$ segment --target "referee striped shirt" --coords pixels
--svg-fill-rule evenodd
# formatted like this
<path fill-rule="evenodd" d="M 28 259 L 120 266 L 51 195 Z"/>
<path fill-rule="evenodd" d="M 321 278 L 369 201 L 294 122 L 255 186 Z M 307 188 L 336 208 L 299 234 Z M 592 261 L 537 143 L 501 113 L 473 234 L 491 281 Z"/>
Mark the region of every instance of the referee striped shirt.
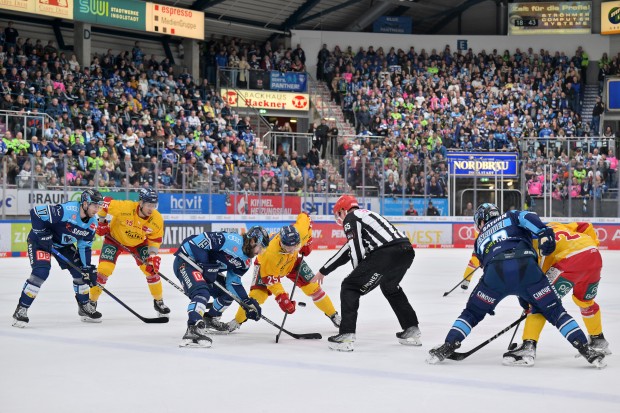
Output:
<path fill-rule="evenodd" d="M 323 275 L 327 275 L 350 260 L 354 269 L 356 268 L 362 260 L 366 258 L 368 254 L 383 247 L 409 241 L 405 233 L 397 229 L 386 219 L 382 216 L 369 210 L 357 209 L 346 215 L 343 224 L 344 231 L 348 241 L 320 270 Z"/>

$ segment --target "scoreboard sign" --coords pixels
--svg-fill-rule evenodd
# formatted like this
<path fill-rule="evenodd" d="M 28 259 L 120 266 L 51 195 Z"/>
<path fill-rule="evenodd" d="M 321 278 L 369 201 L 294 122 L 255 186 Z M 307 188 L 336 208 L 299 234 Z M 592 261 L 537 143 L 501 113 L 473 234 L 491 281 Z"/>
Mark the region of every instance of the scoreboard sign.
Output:
<path fill-rule="evenodd" d="M 541 2 L 509 3 L 508 19 L 509 35 L 515 35 L 565 34 L 591 34 L 592 3 L 583 1 L 568 1 L 564 2 Z"/>

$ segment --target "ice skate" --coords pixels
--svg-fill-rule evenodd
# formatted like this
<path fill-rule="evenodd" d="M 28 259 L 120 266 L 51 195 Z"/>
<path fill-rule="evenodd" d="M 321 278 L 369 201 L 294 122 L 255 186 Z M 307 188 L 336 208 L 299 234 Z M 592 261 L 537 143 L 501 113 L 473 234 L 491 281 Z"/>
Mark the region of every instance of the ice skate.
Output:
<path fill-rule="evenodd" d="M 81 316 L 81 321 L 86 322 L 98 323 L 102 322 L 101 318 L 102 314 L 96 310 L 97 302 L 91 301 L 90 300 L 84 303 L 78 303 L 79 310 L 78 311 L 79 316 Z"/>
<path fill-rule="evenodd" d="M 605 354 L 596 350 L 586 343 L 580 343 L 576 342 L 572 344 L 586 360 L 594 366 L 600 369 L 604 368 L 608 365 L 604 362 Z"/>
<path fill-rule="evenodd" d="M 421 333 L 418 326 L 412 326 L 401 332 L 396 333 L 396 337 L 397 337 L 400 344 L 412 346 L 422 346 L 421 337 Z"/>
<path fill-rule="evenodd" d="M 336 328 L 339 328 L 340 326 L 341 321 L 341 317 L 338 312 L 335 312 L 333 315 L 329 316 L 328 316 L 332 323 Z"/>
<path fill-rule="evenodd" d="M 452 343 L 446 342 L 443 344 L 435 347 L 429 351 L 429 357 L 425 360 L 429 364 L 436 364 L 444 360 L 450 356 L 454 351 L 460 347 L 460 342 L 456 341 L 458 342 Z"/>
<path fill-rule="evenodd" d="M 218 334 L 227 334 L 230 332 L 229 328 L 229 324 L 220 321 L 220 317 L 214 317 L 204 314 L 203 318 L 205 323 L 206 329 L 209 330 L 209 333 Z"/>
<path fill-rule="evenodd" d="M 20 305 L 18 305 L 13 315 L 13 321 L 12 326 L 19 328 L 24 328 L 29 321 L 29 319 L 27 315 L 28 308 Z"/>
<path fill-rule="evenodd" d="M 210 348 L 212 344 L 212 339 L 207 336 L 207 332 L 205 322 L 202 320 L 200 320 L 193 325 L 188 325 L 186 332 L 183 337 L 179 347 L 204 348 Z"/>
<path fill-rule="evenodd" d="M 170 311 L 169 307 L 164 304 L 163 299 L 157 300 L 154 299 L 154 308 L 160 317 L 169 317 Z"/>
<path fill-rule="evenodd" d="M 239 329 L 241 327 L 242 323 L 239 323 L 235 320 L 237 319 L 233 319 L 227 323 L 228 332 L 232 332 Z"/>
<path fill-rule="evenodd" d="M 591 347 L 595 350 L 606 355 L 611 355 L 612 353 L 609 347 L 609 343 L 604 337 L 603 333 L 598 335 L 590 336 L 590 340 L 589 342 Z"/>
<path fill-rule="evenodd" d="M 524 340 L 524 342 L 518 347 L 503 354 L 503 364 L 507 366 L 524 366 L 529 367 L 534 366 L 535 362 L 536 354 L 536 348 L 537 342 L 534 340 Z"/>
<path fill-rule="evenodd" d="M 328 345 L 330 349 L 338 351 L 346 352 L 350 352 L 354 350 L 353 345 L 355 341 L 355 333 L 345 333 L 343 334 L 339 334 L 335 336 L 328 337 Z"/>

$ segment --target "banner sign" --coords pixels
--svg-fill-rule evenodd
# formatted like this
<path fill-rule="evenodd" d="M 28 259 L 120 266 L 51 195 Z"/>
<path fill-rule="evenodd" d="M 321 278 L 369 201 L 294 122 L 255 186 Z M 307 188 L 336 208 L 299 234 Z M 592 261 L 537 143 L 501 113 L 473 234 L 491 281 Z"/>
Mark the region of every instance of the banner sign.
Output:
<path fill-rule="evenodd" d="M 409 198 L 405 199 L 385 198 L 384 206 L 382 214 L 388 216 L 403 216 L 405 211 L 409 210 L 410 204 L 417 211 L 419 216 L 427 215 L 427 211 L 430 202 L 439 211 L 439 215 L 444 216 L 448 215 L 449 210 L 448 207 L 448 202 L 447 198 Z"/>
<path fill-rule="evenodd" d="M 339 197 L 337 196 L 332 196 L 325 198 L 316 196 L 314 197 L 307 197 L 306 199 L 302 198 L 301 211 L 305 212 L 311 215 L 325 215 L 329 216 L 333 214 L 333 209 Z M 380 200 L 377 198 L 373 198 L 367 197 L 365 200 L 359 196 L 358 201 L 361 208 L 378 211 L 380 207 Z"/>
<path fill-rule="evenodd" d="M 133 0 L 116 0 L 112 1 L 104 0 L 76 0 L 74 8 L 74 20 L 100 25 L 119 27 L 142 31 L 146 31 L 146 15 L 147 3 Z"/>
<path fill-rule="evenodd" d="M 302 92 L 306 92 L 307 88 L 307 73 L 287 72 L 283 73 L 279 71 L 269 71 L 270 81 L 270 89 L 276 91 Z"/>
<path fill-rule="evenodd" d="M 614 34 L 620 34 L 620 1 L 613 1 L 601 3 L 601 34 L 609 35 Z"/>
<path fill-rule="evenodd" d="M 167 193 L 160 193 L 159 198 L 158 211 L 163 214 L 222 214 L 226 213 L 226 196 L 223 194 L 212 194 L 211 202 L 209 202 L 209 194 L 197 194 Z"/>
<path fill-rule="evenodd" d="M 270 109 L 279 110 L 306 111 L 310 110 L 309 101 L 309 95 L 305 93 L 294 93 L 267 91 L 247 90 L 241 90 L 238 95 L 236 90 L 223 88 L 221 92 L 222 96 L 231 107 L 244 108 Z"/>
<path fill-rule="evenodd" d="M 568 34 L 591 34 L 592 1 L 570 1 L 562 2 L 558 1 L 556 2 L 542 2 L 508 3 L 508 16 L 509 25 L 508 33 L 512 35 Z"/>
<path fill-rule="evenodd" d="M 447 157 L 449 165 L 449 172 L 458 176 L 483 175 L 496 175 L 508 178 L 516 178 L 518 175 L 518 153 L 514 152 L 504 153 L 468 152 L 449 152 Z"/>
<path fill-rule="evenodd" d="M 301 210 L 301 200 L 299 197 L 285 196 L 283 201 L 282 196 L 271 196 L 239 195 L 236 197 L 232 195 L 228 197 L 231 201 L 226 204 L 226 214 L 257 215 L 291 215 L 298 214 Z"/>
<path fill-rule="evenodd" d="M 607 109 L 611 111 L 620 111 L 620 78 L 612 78 L 607 81 Z"/>
<path fill-rule="evenodd" d="M 0 8 L 21 12 L 48 16 L 71 20 L 73 19 L 74 4 L 74 0 L 0 0 Z"/>
<path fill-rule="evenodd" d="M 373 32 L 378 33 L 406 34 L 412 34 L 412 18 L 405 16 L 394 17 L 390 16 L 381 16 L 374 21 L 373 26 Z"/>
<path fill-rule="evenodd" d="M 204 40 L 205 26 L 204 12 L 151 3 L 146 3 L 146 31 L 155 33 L 186 37 L 200 40 Z"/>

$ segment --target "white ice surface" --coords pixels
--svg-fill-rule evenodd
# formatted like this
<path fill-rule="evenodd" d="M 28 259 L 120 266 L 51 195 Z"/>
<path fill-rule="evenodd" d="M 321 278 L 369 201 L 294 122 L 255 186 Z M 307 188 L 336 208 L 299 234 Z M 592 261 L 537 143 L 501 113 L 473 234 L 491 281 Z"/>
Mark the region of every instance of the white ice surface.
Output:
<path fill-rule="evenodd" d="M 399 345 L 394 335 L 400 329 L 396 319 L 379 288 L 361 299 L 354 353 L 341 353 L 328 350 L 326 338 L 337 332 L 328 320 L 298 288 L 294 298 L 308 303 L 287 319 L 286 328 L 294 332 L 321 332 L 323 340 L 296 340 L 284 334 L 276 345 L 276 329 L 267 323 L 249 321 L 229 336 L 214 336 L 212 349 L 190 349 L 177 347 L 186 327 L 187 298 L 164 281 L 164 300 L 172 309 L 170 324 L 145 324 L 104 294 L 98 304 L 105 320 L 100 325 L 79 322 L 69 274 L 60 270 L 56 264 L 29 312 L 30 322 L 24 330 L 11 327 L 11 318 L 24 282 L 30 271 L 27 258 L 0 259 L 0 375 L 0 413 L 43 412 L 84 413 L 157 412 L 440 412 L 499 411 L 503 413 L 585 411 L 600 413 L 620 411 L 619 370 L 617 360 L 620 356 L 620 252 L 603 252 L 604 262 L 603 278 L 597 299 L 602 308 L 604 332 L 616 355 L 607 358 L 608 367 L 600 371 L 591 366 L 550 326 L 545 327 L 539 344 L 536 365 L 532 368 L 503 367 L 500 361 L 512 334 L 512 330 L 465 360 L 428 366 L 424 361 L 430 348 L 441 343 L 469 295 L 459 289 L 443 299 L 442 295 L 459 281 L 471 251 L 418 249 L 416 258 L 402 285 L 419 317 L 424 345 L 416 348 Z M 131 258 L 123 255 L 107 287 L 144 317 L 155 317 L 151 298 L 144 279 Z M 496 316 L 487 318 L 474 329 L 459 351 L 467 351 L 496 333 L 520 316 L 516 298 L 510 296 L 498 306 Z M 351 268 L 347 266 L 326 278 L 324 288 L 339 309 L 339 283 Z M 284 316 L 272 298 L 263 306 L 263 314 L 279 324 Z M 317 251 L 307 258 L 315 272 L 333 252 Z M 163 256 L 161 272 L 176 282 L 171 266 L 172 256 Z M 568 298 L 564 306 L 584 326 L 577 307 Z M 224 315 L 225 321 L 232 318 L 236 310 L 235 304 Z M 244 278 L 244 286 L 249 284 L 251 271 Z M 290 291 L 292 283 L 285 279 L 284 286 Z"/>

